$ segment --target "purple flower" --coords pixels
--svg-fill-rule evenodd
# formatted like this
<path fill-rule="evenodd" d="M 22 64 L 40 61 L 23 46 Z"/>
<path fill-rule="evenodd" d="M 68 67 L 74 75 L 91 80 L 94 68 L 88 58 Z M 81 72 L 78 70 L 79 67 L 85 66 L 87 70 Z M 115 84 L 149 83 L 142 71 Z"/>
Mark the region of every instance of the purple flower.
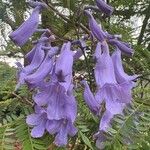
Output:
<path fill-rule="evenodd" d="M 69 49 L 71 49 L 71 43 L 69 42 L 67 43 L 65 43 L 62 47 L 60 55 L 56 62 L 55 69 L 55 73 L 58 79 L 58 81 L 63 82 L 65 82 L 65 78 L 69 75 L 72 74 L 73 57 L 73 52 Z"/>
<path fill-rule="evenodd" d="M 104 13 L 109 16 L 113 13 L 114 8 L 106 3 L 104 0 L 96 0 L 96 4 L 100 10 Z"/>
<path fill-rule="evenodd" d="M 37 108 L 41 108 L 36 110 L 35 109 L 35 114 L 32 114 L 28 116 L 26 121 L 30 126 L 34 126 L 31 132 L 32 137 L 41 137 L 43 134 L 46 129 L 52 135 L 56 134 L 54 143 L 58 146 L 63 146 L 67 144 L 68 135 L 73 136 L 76 134 L 77 130 L 74 126 L 73 124 L 75 120 L 77 113 L 77 105 L 74 97 L 72 94 L 72 90 L 73 86 L 71 84 L 67 94 L 65 91 L 64 87 L 63 87 L 58 83 L 54 83 L 56 84 L 51 83 L 48 87 L 39 93 L 34 97 L 34 99 L 38 105 L 45 106 L 44 109 L 41 107 L 37 106 Z M 42 130 L 40 132 L 40 134 L 38 130 Z"/>
<path fill-rule="evenodd" d="M 113 64 L 115 69 L 115 73 L 117 82 L 120 83 L 128 82 L 133 81 L 139 76 L 137 75 L 132 75 L 132 76 L 127 74 L 126 72 L 125 74 L 123 67 L 121 57 L 121 52 L 118 48 L 112 55 Z"/>
<path fill-rule="evenodd" d="M 19 46 L 23 46 L 33 34 L 36 30 L 38 26 L 39 22 L 39 14 L 44 5 L 45 4 L 41 3 L 40 4 L 36 6 L 31 15 L 18 29 L 12 32 L 9 36 L 14 43 Z"/>
<path fill-rule="evenodd" d="M 89 27 L 94 37 L 96 38 L 101 42 L 103 42 L 105 40 L 106 36 L 104 32 L 100 26 L 98 24 L 92 15 L 89 11 L 86 10 L 84 11 L 87 16 L 89 20 Z"/>
<path fill-rule="evenodd" d="M 38 106 L 35 106 L 35 113 L 31 114 L 32 115 L 27 116 L 26 123 L 30 126 L 34 128 L 31 130 L 31 136 L 35 138 L 38 138 L 43 136 L 44 134 L 44 132 L 46 128 L 47 117 L 46 110 Z"/>
<path fill-rule="evenodd" d="M 32 74 L 27 76 L 25 79 L 25 80 L 27 83 L 32 85 L 40 83 L 42 81 L 44 81 L 45 77 L 52 71 L 54 60 L 52 58 L 58 51 L 58 49 L 51 47 L 51 51 L 50 49 L 46 56 L 44 60 L 37 70 L 36 69 L 35 73 Z"/>
<path fill-rule="evenodd" d="M 101 44 L 101 48 L 102 52 L 101 55 L 99 51 L 99 59 L 97 59 L 97 61 L 95 69 L 95 77 L 97 86 L 101 87 L 105 84 L 108 83 L 112 84 L 116 84 L 117 82 L 115 78 L 114 68 L 113 65 L 112 60 L 109 54 L 109 48 L 106 42 L 104 42 Z M 98 57 L 98 52 L 97 55 Z M 96 50 L 97 52 L 97 49 Z"/>
<path fill-rule="evenodd" d="M 129 44 L 126 43 L 118 40 L 116 39 L 111 39 L 110 38 L 109 43 L 113 45 L 127 55 L 132 56 L 134 52 L 134 51 Z"/>
<path fill-rule="evenodd" d="M 101 99 L 110 99 L 110 101 L 126 102 L 126 103 L 130 102 L 131 98 L 131 87 L 129 83 L 125 83 L 119 84 L 118 83 L 116 79 L 115 72 L 112 60 L 111 56 L 110 58 L 109 50 L 108 46 L 106 42 L 104 42 L 101 47 L 102 51 L 102 53 L 100 57 L 97 61 L 95 69 L 95 75 L 96 83 L 98 87 L 98 91 L 95 96 L 97 97 L 95 98 L 101 102 Z"/>
<path fill-rule="evenodd" d="M 89 87 L 89 86 L 86 81 L 82 81 L 82 83 L 85 87 L 84 92 L 84 99 L 86 103 L 92 112 L 97 115 L 99 114 L 100 103 L 96 100 L 94 96 Z"/>

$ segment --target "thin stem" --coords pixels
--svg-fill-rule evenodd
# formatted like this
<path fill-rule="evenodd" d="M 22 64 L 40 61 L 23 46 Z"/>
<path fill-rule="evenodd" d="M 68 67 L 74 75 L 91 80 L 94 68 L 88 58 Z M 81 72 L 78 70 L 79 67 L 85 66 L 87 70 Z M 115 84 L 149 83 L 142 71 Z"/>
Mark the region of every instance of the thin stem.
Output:
<path fill-rule="evenodd" d="M 47 3 L 48 7 L 53 11 L 65 21 L 69 23 L 72 23 L 70 19 L 59 12 L 51 3 Z M 80 26 L 82 29 L 83 30 L 88 34 L 90 34 L 90 31 L 81 23 L 76 23 L 76 25 Z"/>
<path fill-rule="evenodd" d="M 33 103 L 31 102 L 26 98 L 24 98 L 18 95 L 14 92 L 12 92 L 12 96 L 13 95 L 19 99 L 20 100 L 22 101 L 20 102 L 24 102 L 25 101 L 28 105 L 33 106 Z"/>

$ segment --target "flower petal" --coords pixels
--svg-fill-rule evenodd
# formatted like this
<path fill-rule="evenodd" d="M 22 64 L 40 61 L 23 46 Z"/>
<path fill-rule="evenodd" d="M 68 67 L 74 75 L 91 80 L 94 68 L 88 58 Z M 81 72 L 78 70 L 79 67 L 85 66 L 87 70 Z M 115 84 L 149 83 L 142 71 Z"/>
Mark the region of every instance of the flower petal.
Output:
<path fill-rule="evenodd" d="M 97 86 L 101 87 L 105 84 L 107 83 L 116 84 L 117 82 L 115 76 L 113 63 L 111 58 L 109 54 L 109 50 L 108 46 L 106 42 L 104 42 L 101 47 L 102 51 L 101 57 L 99 57 L 99 59 L 97 61 L 96 66 L 94 71 L 95 75 L 95 79 L 96 79 Z"/>
<path fill-rule="evenodd" d="M 133 81 L 139 76 L 137 75 L 132 75 L 132 76 L 127 74 L 126 72 L 125 74 L 123 67 L 121 57 L 121 51 L 120 50 L 116 50 L 112 55 L 112 58 L 114 66 L 116 77 L 118 83 L 121 83 L 129 81 Z"/>
<path fill-rule="evenodd" d="M 89 27 L 91 31 L 95 38 L 96 38 L 101 42 L 103 42 L 105 40 L 106 36 L 104 32 L 100 26 L 98 24 L 92 15 L 89 11 L 86 10 L 84 11 L 87 16 L 89 19 Z"/>
<path fill-rule="evenodd" d="M 38 138 L 43 136 L 44 134 L 46 121 L 44 120 L 42 120 L 39 125 L 35 126 L 31 131 L 31 136 L 34 138 Z"/>
<path fill-rule="evenodd" d="M 110 38 L 109 43 L 115 46 L 124 53 L 129 56 L 132 56 L 134 52 L 134 51 L 130 46 L 130 45 L 124 42 L 120 41 L 116 39 L 111 39 Z"/>
<path fill-rule="evenodd" d="M 55 70 L 56 76 L 57 74 L 58 79 L 60 82 L 64 82 L 66 76 L 72 74 L 73 57 L 73 52 L 69 49 L 71 48 L 71 44 L 69 41 L 67 44 L 63 45 L 62 50 L 61 48 L 61 53 L 59 57 L 56 62 Z"/>
<path fill-rule="evenodd" d="M 41 115 L 39 114 L 30 114 L 32 115 L 28 115 L 26 119 L 26 123 L 29 125 L 33 126 L 34 125 L 38 125 L 40 123 L 40 119 Z"/>
<path fill-rule="evenodd" d="M 109 16 L 113 13 L 113 9 L 114 10 L 112 6 L 108 5 L 104 0 L 96 0 L 96 4 L 100 10 L 104 13 Z"/>
<path fill-rule="evenodd" d="M 38 26 L 39 20 L 40 7 L 36 7 L 33 11 L 30 17 L 16 30 L 9 35 L 9 36 L 13 42 L 19 46 L 23 46 L 36 30 Z"/>
<path fill-rule="evenodd" d="M 90 109 L 94 114 L 98 114 L 99 112 L 99 105 L 98 101 L 94 98 L 94 96 L 89 87 L 86 81 L 82 81 L 82 83 L 85 87 L 84 92 L 84 99 L 86 103 Z"/>

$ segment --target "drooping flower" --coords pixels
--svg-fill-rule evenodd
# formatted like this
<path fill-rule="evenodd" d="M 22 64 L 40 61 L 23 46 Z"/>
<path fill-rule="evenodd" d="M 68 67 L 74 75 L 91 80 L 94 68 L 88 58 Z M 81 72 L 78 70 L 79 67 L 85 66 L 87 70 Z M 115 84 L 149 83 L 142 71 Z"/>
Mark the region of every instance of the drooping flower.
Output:
<path fill-rule="evenodd" d="M 110 39 L 109 42 L 111 44 L 120 50 L 124 53 L 129 56 L 132 56 L 134 52 L 134 51 L 129 44 L 118 40 L 119 39 Z"/>
<path fill-rule="evenodd" d="M 102 53 L 100 57 L 97 61 L 95 69 L 95 75 L 96 83 L 98 87 L 98 91 L 96 95 L 96 97 L 99 101 L 101 98 L 100 96 L 102 96 L 106 99 L 110 99 L 109 98 L 113 101 L 128 102 L 130 102 L 131 98 L 131 94 L 130 90 L 131 90 L 130 84 L 126 83 L 120 84 L 117 83 L 114 68 L 113 63 L 109 53 L 109 49 L 107 44 L 108 43 L 104 42 L 101 47 L 102 51 Z"/>
<path fill-rule="evenodd" d="M 38 68 L 41 64 L 44 59 L 45 55 L 45 53 L 41 48 L 44 43 L 45 43 L 43 39 L 43 41 L 36 44 L 35 46 L 35 50 L 33 51 L 36 51 L 32 54 L 33 58 L 32 58 L 30 54 L 30 59 L 33 59 L 29 61 L 31 61 L 31 63 L 23 68 L 22 69 L 19 73 L 19 78 L 18 83 L 16 87 L 17 90 L 20 86 L 21 85 L 25 83 L 25 79 L 27 76 L 28 75 L 34 72 L 34 70 Z M 41 38 L 44 38 L 46 40 L 49 38 L 43 37 Z"/>
<path fill-rule="evenodd" d="M 96 38 L 101 42 L 103 42 L 105 40 L 106 36 L 104 32 L 101 27 L 101 25 L 100 27 L 94 18 L 90 11 L 84 10 L 86 11 L 84 11 L 87 16 L 89 20 L 89 27 L 94 37 Z"/>
<path fill-rule="evenodd" d="M 42 63 L 36 71 L 32 74 L 27 76 L 25 79 L 26 82 L 32 85 L 40 83 L 42 81 L 44 81 L 45 77 L 50 73 L 53 67 L 54 60 L 52 58 L 56 53 L 57 55 L 58 49 L 58 48 L 56 49 L 55 47 L 51 47 L 51 49 L 50 49 Z"/>
<path fill-rule="evenodd" d="M 36 30 L 38 26 L 39 20 L 39 14 L 44 5 L 42 2 L 41 4 L 40 4 L 37 6 L 36 6 L 31 15 L 18 29 L 12 32 L 9 36 L 14 43 L 19 46 L 23 46 L 28 40 Z"/>
<path fill-rule="evenodd" d="M 120 83 L 128 82 L 133 81 L 139 76 L 137 75 L 129 75 L 126 73 L 124 71 L 121 58 L 121 51 L 118 49 L 114 51 L 112 55 L 112 57 L 115 73 L 117 82 Z"/>
<path fill-rule="evenodd" d="M 56 62 L 55 69 L 55 73 L 57 77 L 60 82 L 65 82 L 65 78 L 69 75 L 72 74 L 73 57 L 73 52 L 69 49 L 71 49 L 71 43 L 69 42 L 67 43 L 65 43 L 62 47 L 60 55 Z"/>
<path fill-rule="evenodd" d="M 77 105 L 74 97 L 72 93 L 72 85 L 70 85 L 70 87 L 67 93 L 65 91 L 64 87 L 62 86 L 58 83 L 51 83 L 48 87 L 36 95 L 35 95 L 34 99 L 37 104 L 37 105 L 44 106 L 44 111 L 41 112 L 41 111 L 36 114 L 29 115 L 27 118 L 27 122 L 29 125 L 33 125 L 34 127 L 31 132 L 31 136 L 32 135 L 35 137 L 41 137 L 43 134 L 38 135 L 40 134 L 34 132 L 34 134 L 32 133 L 37 127 L 40 131 L 41 124 L 39 124 L 39 122 L 45 122 L 45 123 L 42 129 L 44 130 L 46 129 L 49 133 L 53 135 L 56 134 L 54 143 L 58 146 L 65 146 L 67 143 L 68 135 L 73 136 L 76 134 L 77 130 L 74 125 L 73 126 L 77 113 Z M 31 122 L 34 120 L 38 120 L 38 123 L 33 123 Z M 41 121 L 41 116 L 43 117 L 42 119 Z M 35 119 L 33 118 L 34 116 L 35 118 Z"/>
<path fill-rule="evenodd" d="M 108 16 L 110 16 L 113 12 L 114 8 L 106 3 L 104 0 L 96 0 L 96 4 L 100 10 Z"/>

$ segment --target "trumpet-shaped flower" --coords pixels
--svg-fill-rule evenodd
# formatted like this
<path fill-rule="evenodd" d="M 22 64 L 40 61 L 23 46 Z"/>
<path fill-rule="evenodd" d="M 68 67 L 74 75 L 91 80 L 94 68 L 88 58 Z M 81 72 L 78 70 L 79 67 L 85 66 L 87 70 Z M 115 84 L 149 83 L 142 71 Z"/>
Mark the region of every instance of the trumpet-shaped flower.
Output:
<path fill-rule="evenodd" d="M 123 42 L 116 39 L 111 39 L 110 38 L 109 43 L 113 45 L 127 55 L 132 56 L 134 52 L 134 51 L 128 43 Z"/>
<path fill-rule="evenodd" d="M 96 0 L 96 4 L 100 10 L 104 13 L 109 16 L 113 13 L 113 9 L 114 10 L 112 6 L 108 5 L 104 0 Z"/>
<path fill-rule="evenodd" d="M 33 34 L 36 30 L 38 28 L 39 20 L 39 14 L 44 5 L 42 5 L 42 3 L 40 4 L 34 8 L 34 9 L 30 17 L 16 30 L 12 32 L 9 36 L 14 43 L 19 46 L 23 46 Z"/>
<path fill-rule="evenodd" d="M 73 52 L 69 49 L 71 49 L 71 43 L 69 42 L 65 44 L 62 47 L 60 55 L 56 62 L 55 69 L 55 73 L 57 77 L 60 82 L 65 82 L 65 78 L 69 75 L 72 74 L 73 58 Z"/>
<path fill-rule="evenodd" d="M 91 13 L 92 12 L 90 12 L 86 10 L 84 11 L 87 16 L 89 20 L 89 27 L 94 37 L 96 38 L 101 42 L 103 42 L 105 40 L 106 36 L 100 25 L 98 25 L 98 24 Z"/>
<path fill-rule="evenodd" d="M 137 75 L 132 75 L 132 76 L 125 73 L 123 67 L 121 57 L 121 52 L 118 48 L 112 55 L 112 58 L 115 70 L 116 78 L 117 82 L 120 83 L 133 81 L 139 76 Z"/>

